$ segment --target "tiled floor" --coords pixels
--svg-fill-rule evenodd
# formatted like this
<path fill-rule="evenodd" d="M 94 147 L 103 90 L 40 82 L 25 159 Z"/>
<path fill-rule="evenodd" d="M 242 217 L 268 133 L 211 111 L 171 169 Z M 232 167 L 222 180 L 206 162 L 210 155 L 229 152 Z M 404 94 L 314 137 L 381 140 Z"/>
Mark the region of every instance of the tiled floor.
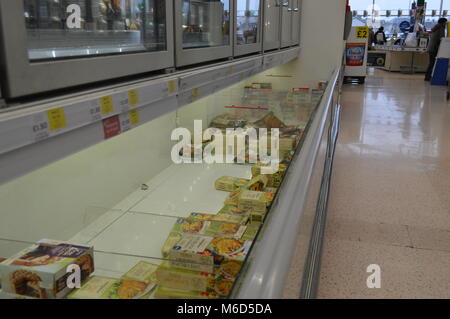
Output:
<path fill-rule="evenodd" d="M 423 81 L 423 75 L 407 75 L 372 70 L 364 86 L 348 85 L 344 87 L 342 103 L 343 108 L 341 130 L 336 153 L 322 261 L 318 298 L 450 298 L 450 104 L 445 99 L 446 87 L 433 87 Z M 378 264 L 381 270 L 381 288 L 368 288 L 366 282 L 368 276 L 367 267 L 371 264 Z"/>

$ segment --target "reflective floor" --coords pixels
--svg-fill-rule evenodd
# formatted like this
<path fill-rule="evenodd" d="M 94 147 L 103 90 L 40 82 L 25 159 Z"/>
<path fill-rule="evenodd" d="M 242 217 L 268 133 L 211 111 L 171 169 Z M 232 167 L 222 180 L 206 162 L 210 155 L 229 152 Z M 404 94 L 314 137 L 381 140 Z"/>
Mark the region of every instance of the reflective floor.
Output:
<path fill-rule="evenodd" d="M 423 81 L 423 75 L 408 75 L 371 70 L 365 85 L 344 85 L 342 104 L 343 108 L 341 130 L 336 153 L 322 261 L 321 275 L 318 294 L 318 298 L 450 298 L 450 104 L 446 100 L 446 87 L 434 87 Z M 379 265 L 381 272 L 381 288 L 368 288 L 367 280 L 371 273 L 367 272 L 367 267 L 373 264 Z"/>

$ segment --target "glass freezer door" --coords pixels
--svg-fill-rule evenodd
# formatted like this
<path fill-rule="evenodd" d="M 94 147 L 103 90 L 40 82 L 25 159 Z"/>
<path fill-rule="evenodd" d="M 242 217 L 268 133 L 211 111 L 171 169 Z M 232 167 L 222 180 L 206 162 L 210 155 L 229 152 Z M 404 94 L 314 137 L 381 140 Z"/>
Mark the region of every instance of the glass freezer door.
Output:
<path fill-rule="evenodd" d="M 93 82 L 100 81 L 167 68 L 174 66 L 173 40 L 173 5 L 171 1 L 157 0 L 19 0 L 15 1 L 0 1 L 0 28 L 4 40 L 2 44 L 6 53 L 2 57 L 7 76 L 6 96 L 11 98 L 35 93 L 39 93 Z M 50 79 L 47 81 L 38 81 L 42 78 Z"/>
<path fill-rule="evenodd" d="M 76 1 L 54 0 L 24 0 L 26 26 L 29 57 L 32 61 L 47 59 L 52 59 L 109 54 L 122 54 L 134 52 L 159 51 L 167 50 L 166 30 L 165 1 L 125 0 L 80 0 Z M 72 12 L 69 16 L 67 11 Z"/>
<path fill-rule="evenodd" d="M 261 7 L 261 0 L 236 0 L 235 37 L 235 46 L 234 55 L 237 56 L 261 51 L 261 18 L 262 14 Z"/>
<path fill-rule="evenodd" d="M 178 66 L 205 62 L 209 60 L 224 58 L 232 55 L 231 34 L 231 27 L 233 23 L 231 6 L 233 1 L 227 0 L 177 0 L 175 3 L 175 13 L 177 44 L 176 60 Z"/>
<path fill-rule="evenodd" d="M 278 0 L 264 0 L 264 38 L 263 47 L 264 51 L 276 49 L 280 48 L 280 8 L 281 2 Z"/>
<path fill-rule="evenodd" d="M 291 5 L 292 19 L 292 39 L 291 45 L 298 45 L 300 42 L 300 27 L 301 29 L 300 20 L 300 0 L 293 0 Z"/>
<path fill-rule="evenodd" d="M 281 47 L 286 47 L 291 45 L 292 33 L 292 11 L 291 7 L 294 1 L 290 0 L 291 1 L 281 1 L 282 20 L 281 41 Z"/>

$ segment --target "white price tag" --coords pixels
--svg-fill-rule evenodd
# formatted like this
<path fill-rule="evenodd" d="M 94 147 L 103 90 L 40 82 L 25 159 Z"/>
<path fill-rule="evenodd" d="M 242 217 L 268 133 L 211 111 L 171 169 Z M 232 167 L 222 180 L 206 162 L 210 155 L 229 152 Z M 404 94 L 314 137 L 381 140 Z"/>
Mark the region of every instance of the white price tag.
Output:
<path fill-rule="evenodd" d="M 94 122 L 99 121 L 102 117 L 100 104 L 98 100 L 95 100 L 90 102 L 89 113 L 92 122 Z"/>
<path fill-rule="evenodd" d="M 49 137 L 50 135 L 50 130 L 49 125 L 48 118 L 44 113 L 40 113 L 33 116 L 31 122 L 31 130 L 32 140 L 35 142 L 43 140 Z"/>

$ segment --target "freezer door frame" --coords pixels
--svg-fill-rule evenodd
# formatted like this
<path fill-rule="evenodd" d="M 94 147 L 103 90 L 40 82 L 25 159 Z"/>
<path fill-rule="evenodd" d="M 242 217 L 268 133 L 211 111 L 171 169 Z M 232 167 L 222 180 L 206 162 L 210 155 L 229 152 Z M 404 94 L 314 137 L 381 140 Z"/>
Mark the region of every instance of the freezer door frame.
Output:
<path fill-rule="evenodd" d="M 259 0 L 260 5 L 259 8 L 258 26 L 257 37 L 258 40 L 257 43 L 251 44 L 238 45 L 237 40 L 237 2 L 238 0 L 234 0 L 234 27 L 233 31 L 234 35 L 234 56 L 239 56 L 258 52 L 262 52 L 263 34 L 262 29 L 263 31 L 263 6 L 264 0 Z"/>
<path fill-rule="evenodd" d="M 281 25 L 280 40 L 281 42 L 280 47 L 283 48 L 288 47 L 292 45 L 292 27 L 293 15 L 291 10 L 293 2 L 293 0 L 285 1 L 286 0 L 282 1 L 281 2 Z"/>
<path fill-rule="evenodd" d="M 281 44 L 281 13 L 280 6 L 281 0 L 264 0 L 263 3 L 264 4 L 263 11 L 264 20 L 263 27 L 263 51 L 267 51 L 272 50 L 279 49 Z M 276 23 L 278 26 L 276 32 L 278 36 L 276 40 L 269 40 L 266 38 L 267 34 L 266 30 L 266 26 L 269 22 L 272 23 Z M 277 21 L 270 21 L 271 14 L 269 16 L 269 7 L 273 8 L 277 8 L 278 14 L 275 13 L 272 15 L 273 17 L 278 16 Z"/>
<path fill-rule="evenodd" d="M 0 50 L 0 64 L 3 70 L 1 78 L 5 98 L 13 98 L 73 87 L 90 83 L 114 79 L 174 67 L 173 28 L 173 1 L 166 1 L 166 51 L 132 53 L 120 55 L 92 56 L 51 61 L 30 61 L 28 53 L 26 26 L 24 16 L 24 5 L 22 0 L 0 0 L 0 7 Z"/>
<path fill-rule="evenodd" d="M 175 60 L 177 68 L 189 65 L 198 64 L 210 61 L 222 59 L 233 56 L 233 37 L 232 32 L 235 32 L 233 27 L 234 23 L 234 0 L 229 0 L 230 12 L 229 44 L 224 46 L 211 47 L 187 49 L 183 49 L 182 19 L 182 0 L 174 0 L 175 40 Z"/>
<path fill-rule="evenodd" d="M 292 11 L 292 24 L 291 31 L 292 29 L 291 40 L 291 46 L 295 46 L 300 44 L 301 21 L 301 4 L 302 0 L 292 0 L 294 5 L 290 8 L 294 11 Z M 293 31 L 296 30 L 295 32 Z"/>

